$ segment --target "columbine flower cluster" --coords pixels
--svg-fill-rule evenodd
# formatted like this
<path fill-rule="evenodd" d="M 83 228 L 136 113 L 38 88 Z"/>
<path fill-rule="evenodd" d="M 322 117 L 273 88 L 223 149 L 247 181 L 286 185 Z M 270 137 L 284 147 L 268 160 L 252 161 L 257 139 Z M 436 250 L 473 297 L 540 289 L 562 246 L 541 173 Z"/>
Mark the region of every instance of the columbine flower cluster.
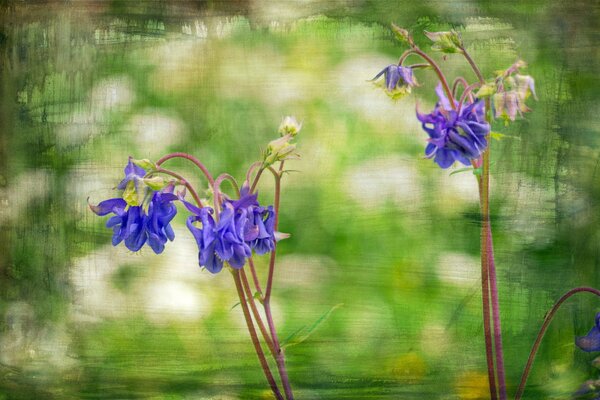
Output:
<path fill-rule="evenodd" d="M 265 351 L 256 336 L 256 323 L 275 362 L 286 399 L 293 400 L 293 394 L 286 369 L 283 351 L 276 332 L 270 305 L 276 257 L 276 241 L 290 236 L 276 232 L 281 183 L 285 162 L 299 157 L 294 140 L 303 126 L 293 117 L 285 117 L 280 124 L 278 131 L 280 137 L 270 142 L 263 152 L 261 159 L 250 166 L 240 191 L 237 181 L 230 175 L 225 173 L 214 179 L 204 164 L 192 155 L 184 153 L 170 153 L 154 163 L 147 160 L 134 160 L 130 157 L 124 171 L 125 176 L 117 186 L 120 196 L 103 201 L 96 205 L 90 204 L 91 210 L 99 216 L 111 215 L 105 226 L 113 230 L 112 244 L 116 246 L 122 243 L 131 251 L 138 251 L 147 243 L 157 255 L 163 252 L 167 241 L 173 241 L 175 236 L 171 223 L 177 213 L 176 202 L 180 201 L 189 213 L 186 224 L 198 246 L 198 264 L 215 275 L 227 266 L 235 282 L 239 300 L 252 341 L 264 373 L 275 397 L 280 400 L 284 398 L 265 358 Z M 207 199 L 201 199 L 194 187 L 181 175 L 162 166 L 164 162 L 174 158 L 181 158 L 192 162 L 202 173 L 208 182 L 214 208 L 208 206 Z M 259 204 L 256 188 L 265 171 L 273 176 L 275 183 L 275 206 L 264 207 Z M 266 290 L 263 295 L 257 272 L 251 258 L 253 253 L 260 255 L 270 253 Z M 231 183 L 236 192 L 235 198 L 227 196 L 219 187 L 225 179 Z M 268 332 L 255 304 L 255 299 L 262 304 L 268 323 Z M 253 296 L 244 268 L 247 264 L 251 272 L 255 291 Z M 185 200 L 188 192 L 195 203 Z M 176 186 L 184 186 L 183 190 L 175 192 Z"/>
<path fill-rule="evenodd" d="M 135 165 L 130 157 L 125 170 L 125 177 L 117 187 L 118 189 L 125 190 L 124 197 L 130 198 L 129 202 L 122 197 L 114 198 L 100 202 L 98 205 L 90 205 L 91 210 L 100 216 L 115 214 L 107 221 L 106 226 L 113 229 L 112 245 L 116 246 L 122 241 L 130 251 L 139 251 L 147 242 L 156 254 L 162 253 L 166 242 L 174 240 L 174 232 L 170 224 L 178 211 L 173 203 L 178 198 L 173 194 L 174 184 L 168 184 L 164 189 L 153 192 L 150 196 L 146 196 L 144 185 L 145 169 Z M 147 200 L 138 201 L 139 195 Z"/>
<path fill-rule="evenodd" d="M 381 70 L 372 80 L 376 81 L 383 75 L 385 92 L 395 99 L 411 92 L 411 88 L 418 86 L 414 73 L 417 68 L 434 68 L 440 81 L 436 89 L 438 100 L 432 112 L 428 114 L 417 113 L 417 117 L 425 131 L 429 136 L 425 152 L 426 158 L 432 158 L 440 167 L 445 169 L 457 162 L 467 165 L 479 165 L 481 157 L 488 145 L 488 137 L 492 128 L 486 118 L 484 99 L 489 97 L 494 108 L 494 117 L 514 121 L 517 115 L 531 110 L 525 105 L 525 100 L 532 95 L 536 99 L 533 77 L 517 73 L 526 65 L 521 61 L 517 61 L 507 69 L 498 73 L 496 78 L 489 82 L 481 81 L 470 85 L 463 77 L 457 77 L 451 90 L 439 66 L 417 46 L 408 31 L 393 25 L 393 30 L 398 39 L 410 45 L 411 49 L 407 50 L 401 57 L 399 63 L 390 65 Z M 432 49 L 446 53 L 466 53 L 460 34 L 454 31 L 424 33 L 433 43 Z M 403 66 L 404 61 L 411 55 L 419 56 L 428 63 Z M 458 92 L 461 83 L 463 87 L 462 93 Z M 475 95 L 473 89 L 478 89 Z"/>
<path fill-rule="evenodd" d="M 112 244 L 115 246 L 123 242 L 130 251 L 139 251 L 147 242 L 156 254 L 162 253 L 167 240 L 173 241 L 175 235 L 170 223 L 177 213 L 174 201 L 180 200 L 192 214 L 187 221 L 188 228 L 194 237 L 199 247 L 199 264 L 214 274 L 222 270 L 225 261 L 234 268 L 241 269 L 254 250 L 256 254 L 262 255 L 273 250 L 275 246 L 274 217 L 275 213 L 272 206 L 261 207 L 258 202 L 256 193 L 250 193 L 247 186 L 243 186 L 239 200 L 224 199 L 221 205 L 222 210 L 215 219 L 213 208 L 196 206 L 184 199 L 185 192 L 174 195 L 175 181 L 168 183 L 162 190 L 152 190 L 152 184 L 156 181 L 147 178 L 149 172 L 139 166 L 130 158 L 125 170 L 125 177 L 116 188 L 123 191 L 123 196 L 103 201 L 96 205 L 90 205 L 91 210 L 100 216 L 115 214 L 107 221 L 106 226 L 113 229 Z"/>
<path fill-rule="evenodd" d="M 121 196 L 103 201 L 96 205 L 90 205 L 91 210 L 100 216 L 113 214 L 105 226 L 113 229 L 112 245 L 116 246 L 122 242 L 130 251 L 138 251 L 147 243 L 157 255 L 163 252 L 166 242 L 174 240 L 174 232 L 170 224 L 177 213 L 175 202 L 180 201 L 191 214 L 187 220 L 187 226 L 197 243 L 199 250 L 199 264 L 212 273 L 219 273 L 226 262 L 234 269 L 241 269 L 253 252 L 260 255 L 273 251 L 276 242 L 275 227 L 275 211 L 273 206 L 264 207 L 259 204 L 257 192 L 251 192 L 248 181 L 242 188 L 236 201 L 219 192 L 214 193 L 219 202 L 215 205 L 219 210 L 200 204 L 193 204 L 185 199 L 186 190 L 174 193 L 175 185 L 188 185 L 185 181 L 178 179 L 166 180 L 158 175 L 169 172 L 146 160 L 134 160 L 130 157 L 124 171 L 125 176 L 116 188 L 121 191 Z M 302 126 L 295 118 L 287 116 L 283 119 L 278 130 L 281 137 L 269 143 L 263 154 L 263 160 L 258 163 L 263 171 L 275 163 L 297 158 L 296 145 L 292 142 Z"/>
<path fill-rule="evenodd" d="M 484 101 L 477 99 L 465 105 L 455 103 L 455 108 L 451 107 L 449 99 L 444 95 L 442 87 L 438 85 L 436 90 L 439 100 L 431 114 L 421 114 L 417 111 L 417 117 L 422 124 L 423 128 L 430 136 L 425 151 L 426 158 L 432 158 L 442 168 L 448 168 L 456 161 L 460 162 L 465 165 L 470 165 L 471 161 L 479 158 L 487 146 L 486 136 L 490 133 L 490 126 L 485 120 Z"/>
<path fill-rule="evenodd" d="M 222 205 L 222 210 L 215 221 L 213 209 L 209 207 L 199 208 L 182 199 L 186 207 L 193 215 L 187 218 L 187 226 L 193 235 L 199 247 L 199 263 L 212 273 L 218 273 L 223 267 L 223 263 L 227 262 L 234 268 L 238 269 L 242 268 L 253 250 L 260 255 L 271 251 L 275 248 L 274 211 L 272 206 L 265 208 L 260 206 L 257 200 L 257 194 L 250 194 L 246 186 L 242 190 L 240 199 L 235 201 L 226 198 Z"/>

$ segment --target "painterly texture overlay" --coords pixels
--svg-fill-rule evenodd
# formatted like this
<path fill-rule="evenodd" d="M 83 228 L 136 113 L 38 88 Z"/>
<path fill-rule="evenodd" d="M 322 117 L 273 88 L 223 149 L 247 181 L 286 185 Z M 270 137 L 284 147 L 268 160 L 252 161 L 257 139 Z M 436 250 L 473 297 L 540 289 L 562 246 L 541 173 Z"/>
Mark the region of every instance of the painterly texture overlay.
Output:
<path fill-rule="evenodd" d="M 244 329 L 229 278 L 198 269 L 198 245 L 186 226 L 187 213 L 179 213 L 156 229 L 156 244 L 132 255 L 125 245 L 110 246 L 114 233 L 87 206 L 112 197 L 127 156 L 154 159 L 170 151 L 186 151 L 203 160 L 212 171 L 227 171 L 243 180 L 244 168 L 258 157 L 276 132 L 272 122 L 294 113 L 303 124 L 298 150 L 302 155 L 284 181 L 280 230 L 292 235 L 280 245 L 273 310 L 283 338 L 314 323 L 336 305 L 343 303 L 308 339 L 285 350 L 289 371 L 298 398 L 433 398 L 473 399 L 487 392 L 480 314 L 478 255 L 479 248 L 477 190 L 469 173 L 451 175 L 423 156 L 425 134 L 413 110 L 430 114 L 438 100 L 433 86 L 393 102 L 368 81 L 402 50 L 389 31 L 390 21 L 413 30 L 420 47 L 427 48 L 429 40 L 417 32 L 458 28 L 487 76 L 521 58 L 530 62 L 524 74 L 534 76 L 538 102 L 528 102 L 529 114 L 513 101 L 509 86 L 499 101 L 507 118 L 517 120 L 505 128 L 500 117 L 492 126 L 507 136 L 492 141 L 492 216 L 503 317 L 507 381 L 517 381 L 540 322 L 552 302 L 570 287 L 584 284 L 598 287 L 600 126 L 598 122 L 598 6 L 591 2 L 457 2 L 314 2 L 307 4 L 259 2 L 165 3 L 30 4 L 2 2 L 0 52 L 0 203 L 0 398 L 259 398 L 268 394 Z M 599 308 L 595 299 L 581 296 L 558 314 L 539 353 L 526 393 L 533 398 L 566 398 L 585 380 L 596 375 L 593 356 L 573 348 L 574 338 L 587 336 Z M 470 70 L 451 55 L 436 58 L 450 74 L 469 76 Z M 173 162 L 200 187 L 208 187 L 188 164 Z M 272 204 L 268 180 L 259 189 L 262 204 Z M 436 82 L 432 71 L 420 71 L 419 86 Z M 266 272 L 266 259 L 257 256 L 258 272 Z M 169 226 L 178 239 L 169 243 Z"/>

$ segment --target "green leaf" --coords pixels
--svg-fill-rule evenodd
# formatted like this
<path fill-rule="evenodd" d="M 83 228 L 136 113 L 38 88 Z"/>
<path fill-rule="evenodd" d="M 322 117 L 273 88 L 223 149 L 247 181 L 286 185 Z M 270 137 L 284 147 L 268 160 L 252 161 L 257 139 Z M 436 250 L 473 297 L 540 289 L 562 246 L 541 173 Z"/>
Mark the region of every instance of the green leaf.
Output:
<path fill-rule="evenodd" d="M 474 169 L 471 167 L 464 167 L 466 168 L 462 168 L 455 170 L 448 175 L 451 176 L 460 173 L 472 170 Z"/>
<path fill-rule="evenodd" d="M 491 131 L 489 135 L 490 135 L 491 138 L 497 140 L 501 140 L 505 138 L 508 138 L 517 140 L 521 140 L 520 137 L 509 135 L 504 134 L 497 132 Z"/>
<path fill-rule="evenodd" d="M 329 310 L 325 313 L 310 326 L 304 326 L 294 332 L 281 342 L 281 348 L 291 347 L 292 346 L 301 343 L 310 337 L 313 332 L 326 320 L 328 319 L 335 310 L 343 305 L 343 302 L 334 306 Z"/>

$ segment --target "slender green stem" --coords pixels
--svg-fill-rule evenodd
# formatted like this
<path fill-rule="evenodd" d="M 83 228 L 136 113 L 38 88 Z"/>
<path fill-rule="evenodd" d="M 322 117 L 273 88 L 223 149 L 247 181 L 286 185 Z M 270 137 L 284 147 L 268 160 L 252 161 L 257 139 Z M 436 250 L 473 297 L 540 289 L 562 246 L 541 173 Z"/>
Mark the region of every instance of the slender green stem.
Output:
<path fill-rule="evenodd" d="M 255 330 L 245 297 L 244 298 L 243 290 L 240 278 L 239 270 L 230 269 L 234 279 L 238 295 L 248 329 L 260 363 L 266 378 L 277 400 L 283 400 L 283 397 L 276 383 L 266 360 Z"/>
<path fill-rule="evenodd" d="M 515 400 L 520 400 L 525 388 L 529 373 L 540 345 L 547 329 L 554 316 L 562 304 L 570 297 L 577 293 L 584 292 L 588 292 L 600 297 L 600 290 L 588 287 L 578 287 L 568 291 L 555 303 L 545 317 L 542 325 L 535 340 L 529 355 L 526 365 L 522 374 L 520 383 L 515 395 Z"/>

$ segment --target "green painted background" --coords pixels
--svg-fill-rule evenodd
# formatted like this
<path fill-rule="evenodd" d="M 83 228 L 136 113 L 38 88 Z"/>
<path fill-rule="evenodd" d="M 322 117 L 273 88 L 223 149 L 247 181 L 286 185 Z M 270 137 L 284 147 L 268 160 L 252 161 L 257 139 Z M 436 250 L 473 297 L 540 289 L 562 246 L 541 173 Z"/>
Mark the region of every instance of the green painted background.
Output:
<path fill-rule="evenodd" d="M 539 98 L 523 121 L 495 129 L 517 138 L 493 142 L 492 215 L 499 278 L 509 392 L 514 392 L 528 351 L 546 311 L 559 296 L 574 285 L 600 286 L 600 110 L 599 5 L 590 1 L 467 2 L 433 1 L 241 1 L 43 2 L 2 1 L 0 11 L 0 399 L 267 399 L 269 394 L 242 321 L 230 275 L 212 275 L 198 268 L 195 243 L 185 228 L 183 212 L 175 220 L 176 239 L 160 257 L 145 249 L 137 254 L 110 246 L 110 232 L 86 206 L 112 196 L 128 156 L 155 159 L 170 151 L 186 151 L 202 159 L 214 174 L 226 171 L 242 180 L 245 169 L 274 137 L 282 116 L 292 114 L 305 122 L 298 140 L 301 160 L 289 163 L 296 171 L 284 178 L 280 229 L 293 235 L 281 244 L 273 298 L 275 318 L 282 337 L 314 321 L 334 305 L 344 303 L 307 341 L 286 351 L 287 365 L 298 399 L 485 399 L 486 382 L 478 272 L 478 210 L 475 180 L 468 174 L 450 175 L 422 157 L 425 135 L 414 117 L 415 99 L 423 111 L 433 108 L 434 74 L 422 72 L 414 95 L 395 103 L 367 81 L 405 49 L 390 36 L 389 22 L 412 29 L 424 49 L 428 46 L 419 31 L 458 27 L 486 75 L 509 66 L 518 56 L 527 61 Z M 573 337 L 588 332 L 600 302 L 586 295 L 570 301 L 557 316 L 542 346 L 525 396 L 531 399 L 568 399 L 584 380 L 598 376 L 593 357 L 574 348 Z M 448 73 L 474 79 L 462 59 L 451 56 L 441 63 Z M 187 164 L 172 163 L 202 189 L 207 185 Z M 272 202 L 272 184 L 266 181 L 260 187 L 261 202 Z"/>

